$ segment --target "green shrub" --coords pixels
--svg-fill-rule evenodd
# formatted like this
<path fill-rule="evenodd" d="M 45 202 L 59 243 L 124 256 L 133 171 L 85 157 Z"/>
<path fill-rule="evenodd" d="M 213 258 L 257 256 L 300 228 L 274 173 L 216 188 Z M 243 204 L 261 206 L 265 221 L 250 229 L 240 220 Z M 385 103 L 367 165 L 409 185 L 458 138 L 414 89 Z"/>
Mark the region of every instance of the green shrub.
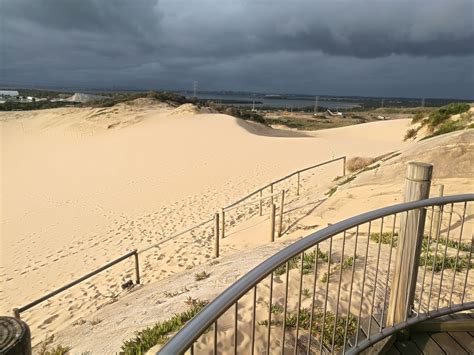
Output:
<path fill-rule="evenodd" d="M 426 115 L 422 112 L 417 112 L 419 113 L 416 113 L 412 119 L 411 123 L 414 124 L 420 122 L 425 116 Z"/>
<path fill-rule="evenodd" d="M 462 103 L 453 103 L 442 107 L 435 111 L 431 112 L 428 118 L 427 122 L 430 128 L 433 129 L 448 119 L 452 115 L 459 114 L 467 111 L 471 108 L 468 104 Z"/>
<path fill-rule="evenodd" d="M 398 233 L 393 234 L 392 232 L 383 232 L 382 234 L 378 233 L 371 233 L 370 235 L 370 239 L 378 243 L 387 244 L 391 245 L 393 247 L 397 247 Z"/>
<path fill-rule="evenodd" d="M 128 355 L 143 354 L 157 344 L 164 344 L 167 340 L 169 334 L 179 330 L 203 308 L 207 305 L 207 301 L 197 300 L 193 300 L 190 309 L 181 313 L 175 315 L 171 318 L 165 321 L 156 323 L 155 325 L 135 333 L 135 338 L 126 341 L 122 344 L 121 349 L 123 353 Z"/>

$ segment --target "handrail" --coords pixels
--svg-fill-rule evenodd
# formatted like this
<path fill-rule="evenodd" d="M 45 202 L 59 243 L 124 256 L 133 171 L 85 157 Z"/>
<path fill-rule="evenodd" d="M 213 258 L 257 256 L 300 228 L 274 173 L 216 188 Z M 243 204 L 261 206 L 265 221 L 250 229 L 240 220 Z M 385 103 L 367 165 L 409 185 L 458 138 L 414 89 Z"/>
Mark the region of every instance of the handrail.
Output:
<path fill-rule="evenodd" d="M 457 195 L 433 198 L 403 203 L 382 208 L 352 217 L 318 231 L 304 238 L 285 248 L 269 258 L 243 276 L 216 298 L 213 302 L 208 305 L 171 339 L 166 343 L 160 352 L 162 354 L 176 354 L 185 352 L 215 321 L 251 289 L 281 265 L 315 245 L 349 229 L 370 221 L 402 212 L 432 206 L 440 206 L 451 203 L 474 201 L 474 194 Z"/>
<path fill-rule="evenodd" d="M 70 288 L 91 277 L 96 275 L 101 272 L 122 261 L 132 256 L 137 256 L 137 250 L 134 250 L 114 260 L 91 272 L 51 292 L 21 307 L 17 308 L 13 310 L 16 317 L 19 318 L 19 314 L 33 307 L 38 304 L 43 302 L 60 293 Z M 139 278 L 139 274 L 137 271 L 137 283 L 140 282 Z"/>
<path fill-rule="evenodd" d="M 172 236 L 160 241 L 159 242 L 138 251 L 137 253 L 140 254 L 160 245 L 168 241 L 184 234 L 192 230 L 202 226 L 215 220 L 215 219 L 214 215 L 213 217 L 205 221 L 201 222 L 186 229 Z"/>
<path fill-rule="evenodd" d="M 346 156 L 342 156 L 337 158 L 336 158 L 320 163 L 295 171 L 285 176 L 263 186 L 249 194 L 234 202 L 223 208 L 225 210 L 234 206 L 254 195 L 265 189 L 269 187 L 293 176 L 311 169 L 329 164 L 339 160 L 344 160 L 345 162 Z"/>

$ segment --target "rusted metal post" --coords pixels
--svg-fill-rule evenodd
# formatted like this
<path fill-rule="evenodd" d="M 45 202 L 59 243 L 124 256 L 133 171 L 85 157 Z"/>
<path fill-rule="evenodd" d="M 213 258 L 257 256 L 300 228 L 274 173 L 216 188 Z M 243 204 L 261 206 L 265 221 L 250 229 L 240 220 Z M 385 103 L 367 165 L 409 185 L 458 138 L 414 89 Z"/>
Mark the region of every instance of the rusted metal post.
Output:
<path fill-rule="evenodd" d="M 423 236 L 426 214 L 426 210 L 422 208 L 421 209 L 411 210 L 401 214 L 398 244 L 395 261 L 395 267 L 389 301 L 387 320 L 387 325 L 390 326 L 406 320 L 411 313 L 413 304 Z M 433 166 L 429 164 L 417 162 L 409 162 L 405 184 L 404 202 L 427 199 L 429 195 Z"/>
<path fill-rule="evenodd" d="M 275 238 L 275 222 L 276 210 L 276 206 L 275 204 L 271 204 L 271 216 L 270 221 L 271 219 L 270 237 L 270 241 L 273 242 L 274 242 Z"/>
<path fill-rule="evenodd" d="M 223 207 L 221 211 L 222 217 L 222 229 L 221 238 L 224 239 L 225 237 L 225 212 Z"/>
<path fill-rule="evenodd" d="M 17 309 L 19 308 L 15 308 L 11 311 L 13 311 L 13 315 L 15 318 L 20 320 L 21 319 L 19 310 Z"/>
<path fill-rule="evenodd" d="M 280 238 L 282 234 L 283 217 L 284 213 L 284 206 L 285 190 L 282 190 L 281 192 L 280 205 L 280 215 L 279 222 L 278 237 Z"/>
<path fill-rule="evenodd" d="M 215 216 L 215 254 L 215 258 L 218 258 L 219 256 L 219 213 L 216 213 Z"/>
<path fill-rule="evenodd" d="M 300 194 L 300 172 L 298 172 L 297 175 L 297 196 L 301 195 Z"/>
<path fill-rule="evenodd" d="M 137 250 L 136 249 L 134 254 L 135 264 L 136 280 L 136 284 L 140 284 L 140 279 L 139 262 L 139 258 Z"/>

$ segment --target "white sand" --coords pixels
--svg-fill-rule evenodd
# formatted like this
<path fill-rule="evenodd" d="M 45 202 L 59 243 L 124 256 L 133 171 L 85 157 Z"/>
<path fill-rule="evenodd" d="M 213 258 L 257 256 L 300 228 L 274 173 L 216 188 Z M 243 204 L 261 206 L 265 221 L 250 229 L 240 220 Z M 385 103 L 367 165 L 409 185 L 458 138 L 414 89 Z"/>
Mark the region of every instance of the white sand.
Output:
<path fill-rule="evenodd" d="M 192 110 L 180 109 L 143 102 L 142 105 L 125 105 L 104 109 L 83 109 L 69 108 L 29 112 L 0 113 L 2 136 L 1 277 L 3 281 L 0 297 L 2 313 L 9 313 L 13 307 L 22 305 L 72 280 L 133 249 L 146 247 L 188 226 L 210 217 L 223 206 L 264 184 L 297 169 L 341 155 L 376 156 L 411 144 L 400 141 L 408 126 L 408 120 L 387 121 L 310 133 L 307 137 L 272 130 L 241 122 L 230 116 L 214 114 L 194 114 Z M 120 282 L 133 277 L 133 264 L 127 263 L 24 313 L 24 318 L 34 327 L 34 342 L 41 340 L 47 332 L 54 333 L 80 318 L 89 317 L 99 307 L 120 297 Z M 142 264 L 144 282 L 152 281 L 210 259 L 212 243 L 207 231 L 194 235 L 201 247 L 182 238 L 150 253 Z M 252 245 L 254 233 L 242 233 L 241 241 L 224 245 L 226 252 Z M 328 180 L 320 185 L 330 184 L 330 177 L 341 173 L 339 165 L 325 169 Z"/>

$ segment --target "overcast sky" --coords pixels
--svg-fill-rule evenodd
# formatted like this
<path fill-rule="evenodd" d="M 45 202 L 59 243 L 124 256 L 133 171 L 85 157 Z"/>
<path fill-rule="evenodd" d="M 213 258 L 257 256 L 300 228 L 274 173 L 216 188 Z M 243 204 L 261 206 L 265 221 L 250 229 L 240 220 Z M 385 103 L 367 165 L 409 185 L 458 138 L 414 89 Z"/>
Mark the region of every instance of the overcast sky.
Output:
<path fill-rule="evenodd" d="M 474 55 L 473 0 L 285 0 L 15 0 L 0 0 L 0 84 L 101 88 L 192 89 L 193 81 L 198 81 L 200 90 L 230 90 L 341 95 L 472 98 L 474 94 Z"/>

